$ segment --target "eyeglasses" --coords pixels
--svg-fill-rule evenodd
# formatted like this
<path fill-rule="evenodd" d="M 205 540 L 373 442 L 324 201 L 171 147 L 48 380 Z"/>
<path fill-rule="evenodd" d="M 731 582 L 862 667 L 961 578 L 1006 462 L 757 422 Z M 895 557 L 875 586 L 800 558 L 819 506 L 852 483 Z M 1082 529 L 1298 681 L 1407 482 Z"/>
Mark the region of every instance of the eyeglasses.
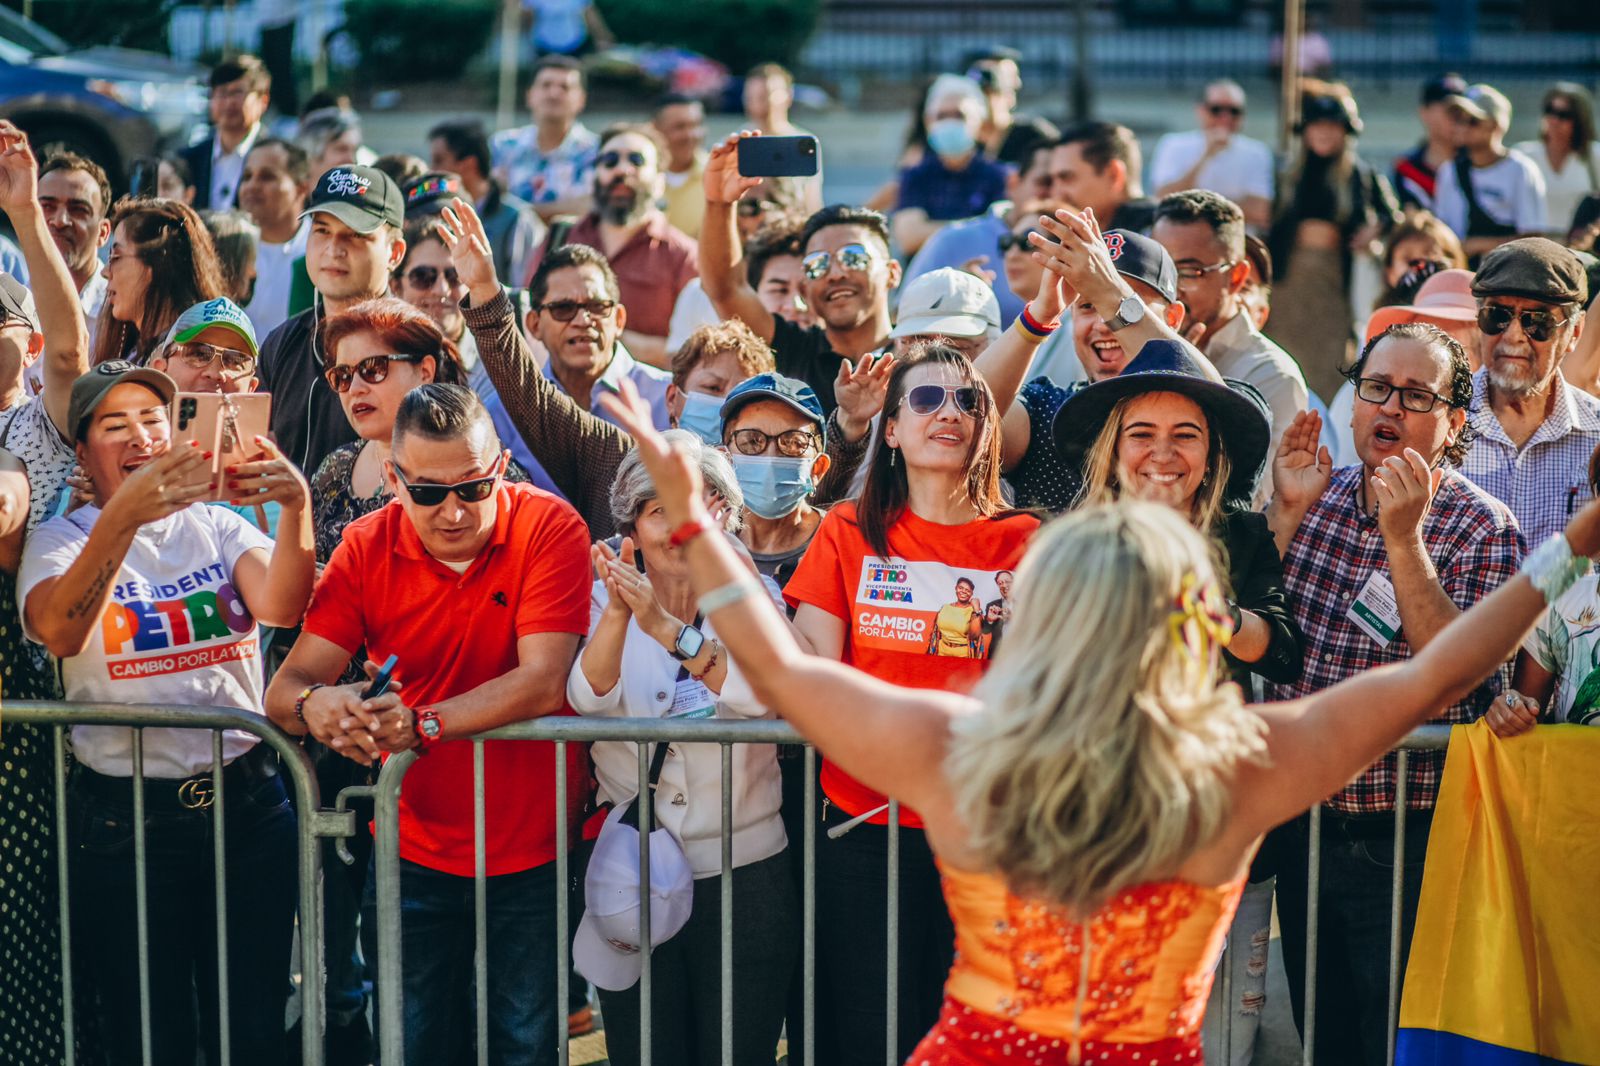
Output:
<path fill-rule="evenodd" d="M 1487 336 L 1499 336 L 1507 330 L 1514 318 L 1518 320 L 1525 335 L 1531 340 L 1537 342 L 1547 341 L 1558 326 L 1568 321 L 1568 317 L 1558 317 L 1553 312 L 1540 310 L 1524 310 L 1519 313 L 1515 309 L 1497 304 L 1485 304 L 1479 308 L 1476 321 L 1479 329 Z"/>
<path fill-rule="evenodd" d="M 251 374 L 256 364 L 256 357 L 244 351 L 225 348 L 201 342 L 192 342 L 171 347 L 171 353 L 181 359 L 185 366 L 195 371 L 204 371 L 220 360 L 223 376 L 232 379 L 240 378 Z"/>
<path fill-rule="evenodd" d="M 581 310 L 592 319 L 598 320 L 608 316 L 617 305 L 616 301 L 605 300 L 578 301 L 574 300 L 562 300 L 536 305 L 533 309 L 541 313 L 546 313 L 559 322 L 571 322 Z"/>
<path fill-rule="evenodd" d="M 1356 381 L 1356 394 L 1361 400 L 1379 406 L 1386 404 L 1390 396 L 1396 392 L 1400 393 L 1400 404 L 1403 409 L 1417 413 L 1429 413 L 1440 401 L 1449 405 L 1450 399 L 1423 388 L 1401 387 L 1373 378 L 1361 378 Z"/>
<path fill-rule="evenodd" d="M 1187 265 L 1175 267 L 1177 275 L 1180 279 L 1189 280 L 1196 280 L 1207 275 L 1230 269 L 1237 265 L 1237 261 L 1227 261 L 1205 266 L 1195 265 Z"/>
<path fill-rule="evenodd" d="M 915 414 L 924 416 L 934 414 L 943 408 L 947 397 L 953 398 L 957 409 L 961 414 L 976 418 L 981 412 L 982 394 L 976 386 L 958 386 L 927 384 L 913 387 L 904 396 L 902 402 Z"/>
<path fill-rule="evenodd" d="M 357 373 L 366 384 L 377 385 L 388 377 L 391 362 L 412 363 L 419 362 L 424 356 L 412 354 L 380 354 L 368 357 L 353 365 L 334 365 L 325 369 L 324 376 L 330 387 L 337 393 L 347 393 Z"/>
<path fill-rule="evenodd" d="M 729 442 L 739 454 L 747 456 L 760 456 L 766 454 L 772 442 L 776 442 L 779 455 L 791 458 L 803 457 L 816 445 L 817 436 L 811 430 L 793 429 L 777 434 L 769 434 L 753 427 L 733 431 L 728 437 Z"/>
<path fill-rule="evenodd" d="M 441 271 L 437 266 L 419 264 L 410 268 L 404 276 L 413 287 L 420 289 L 431 289 L 437 284 Z M 460 284 L 459 274 L 454 266 L 442 268 L 447 287 L 454 288 Z"/>
<path fill-rule="evenodd" d="M 805 256 L 802 261 L 805 278 L 809 280 L 817 280 L 827 276 L 832 266 L 834 254 L 838 256 L 839 265 L 846 270 L 860 272 L 868 271 L 873 263 L 872 253 L 862 244 L 850 244 L 842 247 L 833 253 L 822 251 L 813 252 Z"/>
<path fill-rule="evenodd" d="M 1543 110 L 1543 115 L 1548 117 L 1566 121 L 1575 121 L 1576 115 L 1573 111 L 1565 109 L 1552 105 L 1547 105 Z"/>
<path fill-rule="evenodd" d="M 1207 104 L 1207 112 L 1214 117 L 1229 117 L 1238 118 L 1243 116 L 1244 112 L 1243 108 L 1231 105 L 1215 104 Z"/>
<path fill-rule="evenodd" d="M 647 159 L 645 154 L 637 150 L 626 152 L 613 150 L 604 152 L 597 156 L 596 165 L 609 169 L 615 168 L 624 160 L 637 169 L 645 166 Z"/>
<path fill-rule="evenodd" d="M 435 484 L 412 484 L 396 462 L 392 464 L 397 477 L 416 505 L 426 507 L 439 506 L 452 491 L 464 502 L 475 503 L 485 500 L 492 494 L 495 484 L 501 475 L 504 466 L 503 457 L 495 461 L 490 473 L 482 477 L 447 485 Z"/>

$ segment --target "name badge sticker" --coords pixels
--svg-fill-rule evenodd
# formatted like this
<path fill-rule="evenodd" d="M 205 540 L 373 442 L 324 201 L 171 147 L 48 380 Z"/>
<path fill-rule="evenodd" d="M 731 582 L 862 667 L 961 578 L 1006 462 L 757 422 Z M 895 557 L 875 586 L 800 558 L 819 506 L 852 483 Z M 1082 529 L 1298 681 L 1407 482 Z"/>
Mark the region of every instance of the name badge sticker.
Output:
<path fill-rule="evenodd" d="M 716 698 L 704 684 L 691 678 L 687 678 L 676 683 L 672 705 L 668 711 L 667 717 L 692 719 L 709 718 L 714 716 Z"/>
<path fill-rule="evenodd" d="M 1384 571 L 1376 571 L 1371 576 L 1347 613 L 1347 618 L 1375 642 L 1379 648 L 1384 648 L 1398 636 L 1401 628 L 1401 618 L 1393 585 Z"/>

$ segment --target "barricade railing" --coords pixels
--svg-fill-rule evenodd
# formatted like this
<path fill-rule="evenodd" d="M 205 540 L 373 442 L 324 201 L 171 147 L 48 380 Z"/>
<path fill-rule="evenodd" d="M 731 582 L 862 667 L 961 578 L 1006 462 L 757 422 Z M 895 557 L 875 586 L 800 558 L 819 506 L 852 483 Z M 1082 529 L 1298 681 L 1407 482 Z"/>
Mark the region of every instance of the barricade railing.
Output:
<path fill-rule="evenodd" d="M 6 726 L 28 724 L 51 731 L 53 750 L 64 1063 L 71 1066 L 76 1062 L 68 800 L 67 731 L 76 725 L 132 728 L 133 835 L 137 949 L 140 979 L 140 1035 L 142 1062 L 152 1064 L 149 913 L 146 883 L 145 764 L 144 728 L 204 730 L 212 733 L 211 798 L 208 804 L 213 821 L 213 856 L 217 931 L 219 1059 L 225 1065 L 231 1060 L 227 889 L 223 731 L 240 731 L 254 735 L 278 754 L 280 771 L 293 793 L 297 824 L 302 1060 L 307 1066 L 322 1064 L 325 1005 L 320 849 L 319 838 L 350 836 L 354 831 L 354 815 L 319 809 L 318 782 L 302 745 L 259 714 L 231 708 L 119 704 L 79 704 L 39 701 L 7 701 L 0 712 Z"/>
<path fill-rule="evenodd" d="M 638 748 L 639 826 L 649 825 L 648 746 L 654 743 L 708 743 L 721 745 L 721 1063 L 733 1063 L 732 897 L 732 745 L 738 743 L 804 744 L 790 725 L 772 720 L 693 720 L 590 718 L 562 716 L 520 723 L 473 737 L 475 853 L 475 1022 L 478 1063 L 488 1064 L 485 836 L 483 744 L 486 740 L 547 741 L 555 743 L 556 882 L 558 1062 L 567 1066 L 570 919 L 567 887 L 570 877 L 568 806 L 567 744 L 605 741 L 633 743 Z M 340 796 L 369 795 L 375 798 L 375 862 L 379 928 L 377 985 L 379 1049 L 385 1062 L 399 1062 L 403 1053 L 403 1012 L 398 801 L 404 776 L 418 756 L 408 751 L 388 759 L 375 785 L 346 789 Z M 1436 724 L 1415 730 L 1397 748 L 1394 882 L 1392 891 L 1389 972 L 1388 1063 L 1393 1064 L 1399 1004 L 1402 914 L 1408 751 L 1445 749 L 1451 727 Z M 803 1018 L 803 1066 L 815 1064 L 816 828 L 818 824 L 816 752 L 806 745 L 804 840 L 788 844 L 804 848 L 802 900 Z M 1303 1045 L 1303 1066 L 1313 1066 L 1316 1017 L 1317 928 L 1321 855 L 1320 806 L 1310 810 Z M 886 1036 L 888 1066 L 896 1066 L 899 938 L 899 805 L 890 803 L 888 824 Z M 1230 965 L 1226 955 L 1219 963 L 1221 1064 L 1230 1063 L 1234 1011 Z M 640 1062 L 651 1065 L 651 952 L 641 952 L 640 1002 Z M 640 943 L 650 942 L 648 835 L 640 833 Z"/>

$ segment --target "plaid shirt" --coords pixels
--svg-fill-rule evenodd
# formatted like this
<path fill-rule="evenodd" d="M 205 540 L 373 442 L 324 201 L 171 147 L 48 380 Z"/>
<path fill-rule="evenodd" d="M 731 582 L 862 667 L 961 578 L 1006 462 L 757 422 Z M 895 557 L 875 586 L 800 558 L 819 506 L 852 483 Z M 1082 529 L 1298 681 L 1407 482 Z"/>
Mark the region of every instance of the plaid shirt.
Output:
<path fill-rule="evenodd" d="M 1600 441 L 1600 400 L 1567 384 L 1557 373 L 1551 412 L 1520 451 L 1512 444 L 1489 404 L 1487 393 L 1487 371 L 1480 369 L 1474 376 L 1470 424 L 1477 434 L 1460 471 L 1488 494 L 1505 503 L 1515 515 L 1528 545 L 1535 547 L 1563 529 L 1570 516 L 1593 495 L 1589 485 L 1589 462 Z"/>
<path fill-rule="evenodd" d="M 1300 680 L 1290 685 L 1266 685 L 1268 698 L 1287 701 L 1317 692 L 1373 666 L 1407 660 L 1412 654 L 1403 632 L 1382 649 L 1346 616 L 1373 572 L 1388 569 L 1386 551 L 1376 520 L 1360 508 L 1357 493 L 1364 467 L 1357 465 L 1335 470 L 1329 488 L 1305 516 L 1284 558 L 1284 583 L 1294 615 L 1304 634 L 1304 668 Z M 1447 596 L 1460 608 L 1467 609 L 1517 572 L 1524 543 L 1509 509 L 1448 469 L 1423 523 L 1423 540 Z M 1396 757 L 1391 751 L 1328 801 L 1331 808 L 1348 814 L 1393 810 Z M 1408 769 L 1408 809 L 1431 809 L 1435 803 L 1444 752 L 1411 752 Z M 1498 674 L 1433 720 L 1445 723 L 1469 722 L 1481 716 L 1503 684 Z"/>

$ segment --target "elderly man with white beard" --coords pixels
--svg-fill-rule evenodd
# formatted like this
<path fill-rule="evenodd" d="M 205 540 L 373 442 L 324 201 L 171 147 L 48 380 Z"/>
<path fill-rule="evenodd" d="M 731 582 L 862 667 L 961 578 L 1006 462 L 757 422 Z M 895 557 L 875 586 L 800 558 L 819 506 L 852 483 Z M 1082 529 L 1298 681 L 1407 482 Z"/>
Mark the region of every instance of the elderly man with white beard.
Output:
<path fill-rule="evenodd" d="M 1563 381 L 1560 369 L 1563 359 L 1573 350 L 1583 329 L 1588 279 L 1575 253 L 1545 238 L 1523 238 L 1500 246 L 1485 256 L 1471 286 L 1479 302 L 1478 322 L 1482 368 L 1475 373 L 1470 422 L 1477 435 L 1460 471 L 1486 492 L 1504 502 L 1516 516 L 1527 543 L 1535 546 L 1563 527 L 1569 515 L 1591 496 L 1588 472 L 1591 458 L 1600 442 L 1600 401 Z"/>

